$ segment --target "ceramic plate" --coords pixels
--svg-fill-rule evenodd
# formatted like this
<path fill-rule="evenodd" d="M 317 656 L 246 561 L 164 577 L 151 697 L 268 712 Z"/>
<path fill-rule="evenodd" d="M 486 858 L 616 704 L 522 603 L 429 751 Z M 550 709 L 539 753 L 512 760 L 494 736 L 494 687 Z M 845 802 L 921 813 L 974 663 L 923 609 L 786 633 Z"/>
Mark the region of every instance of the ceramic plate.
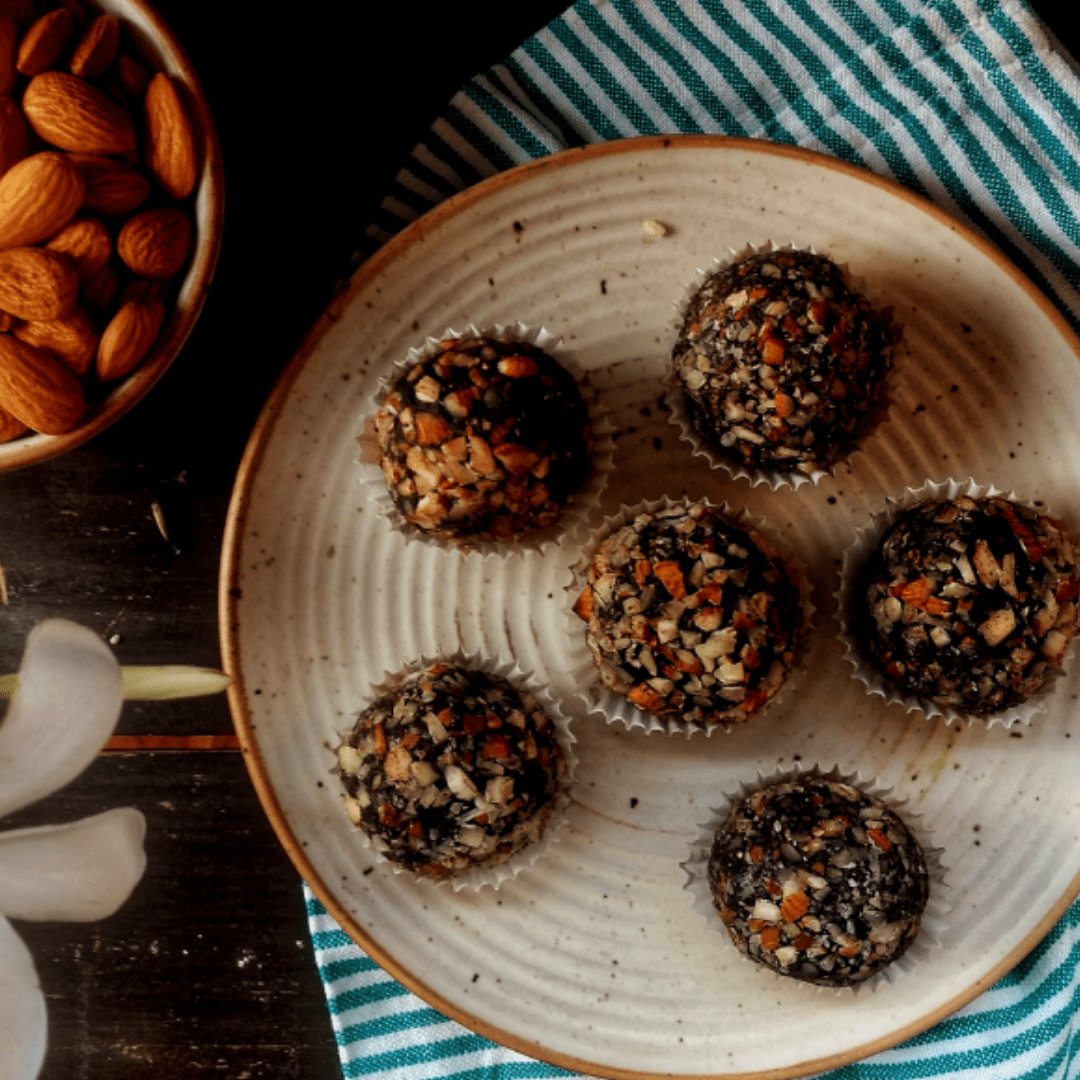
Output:
<path fill-rule="evenodd" d="M 865 172 L 804 151 L 712 137 L 634 139 L 567 152 L 489 179 L 420 219 L 367 262 L 317 325 L 277 386 L 252 438 L 233 500 L 222 568 L 222 625 L 235 719 L 260 798 L 297 867 L 348 932 L 389 971 L 441 1011 L 508 1046 L 572 1069 L 600 1076 L 799 1076 L 855 1060 L 929 1027 L 986 988 L 1039 940 L 1080 889 L 1080 812 L 1072 754 L 1080 751 L 1080 664 L 1072 663 L 1045 713 L 1023 727 L 950 727 L 869 697 L 844 660 L 832 609 L 841 552 L 886 497 L 928 479 L 974 476 L 1080 523 L 1079 345 L 1049 303 L 988 244 L 929 204 Z M 807 663 L 776 708 L 727 735 L 670 738 L 604 722 L 579 701 L 571 672 L 579 644 L 564 618 L 564 591 L 581 544 L 504 557 L 463 556 L 393 532 L 364 495 L 357 441 L 378 376 L 428 334 L 516 319 L 560 334 L 607 407 L 617 429 L 615 467 L 601 510 L 664 496 L 709 496 L 760 516 L 802 559 L 815 586 L 816 627 Z M 694 915 L 679 864 L 721 790 L 799 760 L 878 778 L 924 820 L 948 867 L 949 931 L 913 970 L 869 993 L 830 995 L 755 970 L 715 927 Z M 659 381 L 673 334 L 673 305 L 698 269 L 730 249 L 770 241 L 812 245 L 848 265 L 905 326 L 888 421 L 838 475 L 792 492 L 732 480 L 692 455 L 661 407 Z M 543 859 L 495 892 L 428 887 L 374 864 L 341 809 L 331 752 L 382 676 L 421 655 L 461 648 L 484 651 L 539 673 L 573 718 L 580 767 L 566 829 Z M 656 239 L 644 222 L 662 222 L 666 234 Z"/>

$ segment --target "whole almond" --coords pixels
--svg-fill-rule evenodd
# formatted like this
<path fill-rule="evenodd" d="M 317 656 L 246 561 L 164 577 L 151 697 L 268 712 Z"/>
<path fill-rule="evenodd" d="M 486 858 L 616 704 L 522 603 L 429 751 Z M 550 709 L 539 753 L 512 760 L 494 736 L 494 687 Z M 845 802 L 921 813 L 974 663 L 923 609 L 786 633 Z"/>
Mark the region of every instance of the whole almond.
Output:
<path fill-rule="evenodd" d="M 119 278 L 111 263 L 106 263 L 102 268 L 83 282 L 80 291 L 80 298 L 83 304 L 94 312 L 103 313 L 112 308 L 119 288 Z"/>
<path fill-rule="evenodd" d="M 19 47 L 16 65 L 18 72 L 28 76 L 35 76 L 49 68 L 59 59 L 74 28 L 74 21 L 70 12 L 62 7 L 47 12 L 34 21 L 27 30 Z"/>
<path fill-rule="evenodd" d="M 159 334 L 164 321 L 165 307 L 162 300 L 155 298 L 141 300 L 132 298 L 120 307 L 102 334 L 98 349 L 96 370 L 101 381 L 110 381 L 122 377 L 132 371 L 151 349 Z"/>
<path fill-rule="evenodd" d="M 123 155 L 135 150 L 136 140 L 133 121 L 125 109 L 110 97 L 86 81 L 68 73 L 56 71 L 45 71 L 31 79 L 23 95 L 22 106 L 31 127 L 42 139 L 64 150 L 86 153 Z"/>
<path fill-rule="evenodd" d="M 70 161 L 76 165 L 84 178 L 85 185 L 84 208 L 107 217 L 121 216 L 130 213 L 142 205 L 151 191 L 151 182 L 136 169 L 124 162 L 98 155 L 77 153 L 68 155 Z"/>
<path fill-rule="evenodd" d="M 22 112 L 10 97 L 0 97 L 0 178 L 14 165 L 28 155 L 28 133 Z"/>
<path fill-rule="evenodd" d="M 69 221 L 82 205 L 85 193 L 85 182 L 79 169 L 66 155 L 53 151 L 44 151 L 25 158 L 14 165 L 0 178 L 0 249 L 35 244 L 53 235 Z"/>
<path fill-rule="evenodd" d="M 116 250 L 125 265 L 139 276 L 154 279 L 166 279 L 177 273 L 186 261 L 191 246 L 192 230 L 187 214 L 175 207 L 163 207 L 140 211 L 125 223 L 117 238 Z"/>
<path fill-rule="evenodd" d="M 158 73 L 151 79 L 144 99 L 144 109 L 146 126 L 147 164 L 163 189 L 176 200 L 186 198 L 194 188 L 198 174 L 198 153 L 192 122 L 177 85 L 164 73 Z"/>
<path fill-rule="evenodd" d="M 73 309 L 78 294 L 78 277 L 74 266 L 66 256 L 42 248 L 20 247 L 0 251 L 0 309 L 24 320 L 50 320 L 64 317 Z"/>
<path fill-rule="evenodd" d="M 117 58 L 118 72 L 121 84 L 125 91 L 134 98 L 143 99 L 151 78 L 151 72 L 139 61 L 126 53 L 121 53 Z"/>
<path fill-rule="evenodd" d="M 5 410 L 0 406 L 0 443 L 8 442 L 29 431 L 28 427 Z"/>
<path fill-rule="evenodd" d="M 108 229 L 100 219 L 92 216 L 77 216 L 48 241 L 46 248 L 67 255 L 74 263 L 80 282 L 84 282 L 100 270 L 107 262 L 113 250 L 112 239 Z"/>
<path fill-rule="evenodd" d="M 61 319 L 44 321 L 24 321 L 17 323 L 13 331 L 14 335 L 22 341 L 44 349 L 62 361 L 74 375 L 81 376 L 88 371 L 97 353 L 99 338 L 94 322 L 83 308 L 76 306 L 68 315 Z"/>
<path fill-rule="evenodd" d="M 0 336 L 0 401 L 4 409 L 33 430 L 47 434 L 64 434 L 77 426 L 85 411 L 85 399 L 79 382 L 63 364 L 44 350 L 6 334 Z"/>
<path fill-rule="evenodd" d="M 0 15 L 0 94 L 6 95 L 10 94 L 15 85 L 17 74 L 15 65 L 18 45 L 18 28 L 14 20 L 8 15 Z"/>
<path fill-rule="evenodd" d="M 72 55 L 69 67 L 72 74 L 85 78 L 99 75 L 106 70 L 116 57 L 119 43 L 119 23 L 115 15 L 103 14 L 94 18 L 86 27 L 81 38 Z"/>

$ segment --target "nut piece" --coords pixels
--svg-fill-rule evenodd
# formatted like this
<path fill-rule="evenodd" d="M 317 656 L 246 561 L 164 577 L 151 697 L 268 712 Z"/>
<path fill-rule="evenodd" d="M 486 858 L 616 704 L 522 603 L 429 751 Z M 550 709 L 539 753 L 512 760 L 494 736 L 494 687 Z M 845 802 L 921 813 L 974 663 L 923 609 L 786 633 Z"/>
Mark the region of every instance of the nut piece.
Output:
<path fill-rule="evenodd" d="M 46 71 L 32 78 L 24 93 L 22 105 L 31 127 L 43 139 L 61 149 L 85 153 L 124 155 L 137 149 L 133 122 L 128 112 L 110 97 L 87 82 L 73 75 L 56 71 Z"/>
<path fill-rule="evenodd" d="M 74 21 L 70 12 L 62 7 L 47 12 L 38 18 L 27 30 L 18 49 L 16 67 L 19 73 L 29 76 L 35 76 L 50 67 L 59 59 L 74 28 Z"/>
<path fill-rule="evenodd" d="M 190 249 L 192 229 L 187 214 L 173 206 L 142 211 L 128 220 L 121 230 L 117 240 L 117 252 L 125 264 L 137 275 L 153 279 L 166 279 L 177 273 L 186 261 Z"/>
<path fill-rule="evenodd" d="M 44 350 L 28 344 L 8 335 L 0 335 L 0 401 L 8 412 L 32 429 L 45 434 L 64 434 L 77 426 L 85 410 L 85 402 L 82 390 L 74 375 L 59 361 Z"/>
<path fill-rule="evenodd" d="M 85 191 L 85 183 L 79 169 L 63 154 L 51 151 L 45 151 L 23 159 L 11 167 L 0 180 L 0 249 L 32 245 L 52 236 L 72 218 L 82 204 Z"/>
<path fill-rule="evenodd" d="M 146 199 L 151 189 L 151 182 L 134 168 L 124 162 L 93 154 L 72 153 L 68 156 L 70 161 L 77 166 L 85 181 L 84 208 L 107 217 L 123 216 L 137 209 Z"/>
<path fill-rule="evenodd" d="M 112 251 L 112 240 L 107 228 L 97 217 L 77 217 L 70 222 L 46 244 L 46 248 L 66 255 L 75 265 L 80 281 L 84 282 L 95 274 L 107 263 Z"/>
<path fill-rule="evenodd" d="M 198 153 L 192 122 L 175 83 L 165 73 L 157 73 L 150 81 L 144 101 L 146 126 L 147 164 L 163 189 L 175 199 L 185 199 L 194 188 L 198 173 Z"/>
<path fill-rule="evenodd" d="M 162 300 L 153 298 L 142 300 L 129 300 L 121 306 L 101 335 L 97 356 L 97 375 L 103 382 L 120 378 L 132 371 L 150 350 L 157 338 L 164 320 L 165 308 Z"/>
<path fill-rule="evenodd" d="M 43 348 L 63 362 L 74 375 L 81 376 L 87 372 L 97 352 L 99 337 L 95 326 L 89 315 L 81 307 L 75 307 L 70 314 L 60 319 L 45 321 L 26 321 L 18 323 L 12 330 L 16 337 L 28 344 Z"/>
<path fill-rule="evenodd" d="M 0 176 L 6 174 L 8 170 L 28 154 L 28 135 L 25 121 L 22 112 L 9 97 L 3 96 L 0 100 Z M 2 36 L 3 21 L 0 19 L 0 36 Z M 0 41 L 0 51 L 2 51 L 2 41 Z"/>
<path fill-rule="evenodd" d="M 72 74 L 84 78 L 99 75 L 111 64 L 116 57 L 119 43 L 119 23 L 115 16 L 108 14 L 102 14 L 93 19 L 87 26 L 79 43 L 73 52 L 69 66 Z"/>
<path fill-rule="evenodd" d="M 0 252 L 0 309 L 21 319 L 32 320 L 49 320 L 61 318 L 72 310 L 78 294 L 78 276 L 73 265 L 64 255 L 44 249 L 29 247 L 19 247 Z"/>

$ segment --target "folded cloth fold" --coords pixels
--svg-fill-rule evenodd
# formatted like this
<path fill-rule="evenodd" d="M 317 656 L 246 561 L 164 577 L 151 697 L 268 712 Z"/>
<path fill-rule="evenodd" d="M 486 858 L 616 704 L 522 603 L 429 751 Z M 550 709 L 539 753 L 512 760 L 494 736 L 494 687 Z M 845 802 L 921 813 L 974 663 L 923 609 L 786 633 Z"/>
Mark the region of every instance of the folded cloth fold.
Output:
<path fill-rule="evenodd" d="M 806 147 L 864 165 L 919 192 L 987 237 L 1044 290 L 1075 328 L 1080 324 L 1080 80 L 1023 0 L 581 0 L 507 57 L 463 86 L 415 147 L 367 233 L 360 258 L 448 196 L 504 169 L 569 147 L 635 135 L 703 132 L 758 138 Z M 1080 914 L 1078 902 L 1030 955 L 999 983 L 948 1020 L 895 1048 L 827 1075 L 845 1080 L 894 1080 L 962 1076 L 978 1080 L 1069 1077 L 1077 1074 Z M 349 940 L 305 886 L 311 929 L 345 1076 L 411 1080 L 444 1077 L 490 1080 L 568 1075 L 498 1046 L 439 1016 L 384 973 Z"/>

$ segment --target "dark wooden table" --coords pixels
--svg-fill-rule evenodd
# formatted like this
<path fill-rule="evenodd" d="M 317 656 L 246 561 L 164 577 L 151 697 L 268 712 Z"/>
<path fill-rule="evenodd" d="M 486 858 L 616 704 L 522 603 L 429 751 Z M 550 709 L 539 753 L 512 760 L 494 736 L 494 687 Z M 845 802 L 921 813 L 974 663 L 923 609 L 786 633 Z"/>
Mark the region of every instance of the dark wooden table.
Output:
<path fill-rule="evenodd" d="M 258 411 L 293 350 L 324 307 L 381 195 L 421 131 L 466 78 L 499 59 L 562 9 L 562 2 L 394 5 L 376 17 L 368 5 L 336 2 L 275 14 L 271 7 L 234 9 L 222 24 L 222 5 L 206 0 L 159 0 L 160 8 L 198 68 L 216 116 L 226 167 L 226 234 L 218 271 L 203 316 L 172 371 L 130 415 L 88 445 L 58 460 L 0 476 L 0 564 L 6 573 L 7 605 L 0 608 L 0 673 L 16 669 L 27 630 L 41 618 L 58 614 L 86 624 L 110 640 L 121 663 L 179 662 L 219 667 L 216 596 L 220 543 L 233 476 Z M 33 952 L 48 1001 L 51 1039 L 41 1080 L 156 1080 L 168 1076 L 246 1080 L 334 1080 L 341 1072 L 306 928 L 300 881 L 263 816 L 239 753 L 225 751 L 106 753 L 70 787 L 4 822 L 5 826 L 60 822 L 125 804 L 139 807 L 148 819 L 148 870 L 121 912 L 100 924 L 17 924 Z M 223 735 L 233 730 L 225 699 L 220 696 L 175 703 L 126 704 L 118 731 L 125 734 Z M 1078 36 L 1065 22 L 1066 6 L 1045 12 L 1074 53 Z M 160 504 L 171 539 L 163 538 L 150 507 Z"/>

